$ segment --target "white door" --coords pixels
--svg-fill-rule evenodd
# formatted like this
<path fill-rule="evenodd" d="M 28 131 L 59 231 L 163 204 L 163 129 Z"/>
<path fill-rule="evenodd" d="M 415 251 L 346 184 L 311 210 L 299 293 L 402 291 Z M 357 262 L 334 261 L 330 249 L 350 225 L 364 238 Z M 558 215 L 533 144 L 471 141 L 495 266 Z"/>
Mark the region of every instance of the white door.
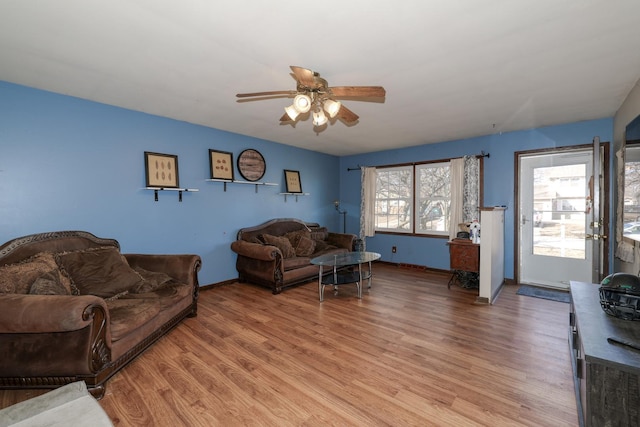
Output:
<path fill-rule="evenodd" d="M 543 154 L 519 156 L 519 282 L 559 288 L 568 288 L 570 280 L 591 282 L 593 269 L 593 246 L 592 241 L 585 240 L 592 213 L 590 201 L 589 181 L 592 173 L 593 151 L 586 149 Z"/>

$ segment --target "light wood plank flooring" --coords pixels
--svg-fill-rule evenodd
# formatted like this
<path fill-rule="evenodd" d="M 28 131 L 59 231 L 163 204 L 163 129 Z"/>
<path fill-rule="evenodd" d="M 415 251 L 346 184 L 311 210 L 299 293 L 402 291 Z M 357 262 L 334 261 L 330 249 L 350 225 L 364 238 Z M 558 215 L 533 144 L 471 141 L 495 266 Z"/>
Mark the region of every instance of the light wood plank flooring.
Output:
<path fill-rule="evenodd" d="M 384 426 L 573 426 L 578 425 L 568 346 L 568 304 L 516 295 L 517 286 L 506 286 L 493 306 L 474 304 L 476 292 L 446 285 L 450 276 L 378 263 L 374 265 L 373 288 L 358 301 L 355 286 L 343 285 L 336 297 L 328 287 L 323 304 L 318 301 L 317 286 L 314 282 L 272 296 L 268 289 L 245 284 L 226 285 L 201 292 L 198 316 L 182 323 L 107 383 L 107 393 L 100 403 L 116 426 Z M 0 408 L 36 395 L 40 391 L 0 391 Z"/>

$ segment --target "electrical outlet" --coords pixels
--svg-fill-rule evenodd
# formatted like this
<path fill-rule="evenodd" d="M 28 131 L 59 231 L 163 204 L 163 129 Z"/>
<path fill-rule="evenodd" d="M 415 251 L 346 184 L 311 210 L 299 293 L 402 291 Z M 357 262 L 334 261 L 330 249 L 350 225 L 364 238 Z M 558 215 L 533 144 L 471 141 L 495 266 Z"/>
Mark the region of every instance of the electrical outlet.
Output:
<path fill-rule="evenodd" d="M 397 248 L 396 246 L 392 246 L 392 250 L 391 248 L 392 253 L 396 253 L 397 252 Z"/>

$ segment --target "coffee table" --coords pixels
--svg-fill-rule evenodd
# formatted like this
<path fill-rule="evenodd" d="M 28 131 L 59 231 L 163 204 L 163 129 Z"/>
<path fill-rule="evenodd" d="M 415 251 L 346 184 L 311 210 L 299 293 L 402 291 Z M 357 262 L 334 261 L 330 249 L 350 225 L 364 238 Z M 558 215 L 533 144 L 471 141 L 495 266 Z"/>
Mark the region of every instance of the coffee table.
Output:
<path fill-rule="evenodd" d="M 349 252 L 347 253 L 322 255 L 311 259 L 311 263 L 315 265 L 319 265 L 318 289 L 320 301 L 324 301 L 324 289 L 326 285 L 330 285 L 334 286 L 334 292 L 337 293 L 338 285 L 345 284 L 356 284 L 358 298 L 362 299 L 362 281 L 367 280 L 369 289 L 371 286 L 372 268 L 371 266 L 373 261 L 377 260 L 382 256 L 378 253 L 372 252 Z M 323 267 L 333 267 L 333 273 L 323 277 Z M 361 265 L 367 263 L 369 269 L 363 273 Z M 357 265 L 357 269 L 344 269 L 344 267 L 354 266 Z"/>

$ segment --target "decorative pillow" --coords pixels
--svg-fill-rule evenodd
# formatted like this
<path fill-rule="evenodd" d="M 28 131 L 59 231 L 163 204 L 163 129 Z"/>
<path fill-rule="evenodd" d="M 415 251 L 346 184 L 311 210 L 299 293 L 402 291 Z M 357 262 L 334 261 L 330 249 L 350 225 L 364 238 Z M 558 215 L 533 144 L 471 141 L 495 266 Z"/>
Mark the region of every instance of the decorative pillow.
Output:
<path fill-rule="evenodd" d="M 316 242 L 310 238 L 304 236 L 300 236 L 296 245 L 294 246 L 295 250 L 296 256 L 301 257 L 307 257 L 313 254 L 315 250 L 316 246 Z"/>
<path fill-rule="evenodd" d="M 51 272 L 36 279 L 30 287 L 29 294 L 44 295 L 69 295 L 72 293 L 59 281 L 59 274 L 58 270 L 52 270 Z"/>
<path fill-rule="evenodd" d="M 116 247 L 103 247 L 78 251 L 56 254 L 56 260 L 61 269 L 65 271 L 71 279 L 72 285 L 76 286 L 80 294 L 86 294 L 98 296 L 104 298 L 110 298 L 141 285 L 144 279 L 129 266 Z"/>
<path fill-rule="evenodd" d="M 303 230 L 297 230 L 289 232 L 284 235 L 291 243 L 294 248 L 296 247 L 301 237 L 305 237 L 309 238 L 311 237 L 311 233 L 307 230 L 301 229 Z"/>
<path fill-rule="evenodd" d="M 170 283 L 177 283 L 174 279 L 165 273 L 161 272 L 155 272 L 144 269 L 140 267 L 135 267 L 134 269 L 144 280 L 142 283 L 136 286 L 129 291 L 135 294 L 151 292 L 156 290 L 161 287 Z"/>
<path fill-rule="evenodd" d="M 36 279 L 58 268 L 52 253 L 42 252 L 18 263 L 5 265 L 0 267 L 0 293 L 10 293 L 27 294 Z"/>
<path fill-rule="evenodd" d="M 314 228 L 311 232 L 311 238 L 316 241 L 321 240 L 326 240 L 328 236 L 328 229 L 325 227 L 317 227 L 319 228 Z"/>
<path fill-rule="evenodd" d="M 262 236 L 266 244 L 276 246 L 281 251 L 284 258 L 290 258 L 295 256 L 295 251 L 289 240 L 286 237 L 274 236 L 267 234 L 263 234 Z"/>

